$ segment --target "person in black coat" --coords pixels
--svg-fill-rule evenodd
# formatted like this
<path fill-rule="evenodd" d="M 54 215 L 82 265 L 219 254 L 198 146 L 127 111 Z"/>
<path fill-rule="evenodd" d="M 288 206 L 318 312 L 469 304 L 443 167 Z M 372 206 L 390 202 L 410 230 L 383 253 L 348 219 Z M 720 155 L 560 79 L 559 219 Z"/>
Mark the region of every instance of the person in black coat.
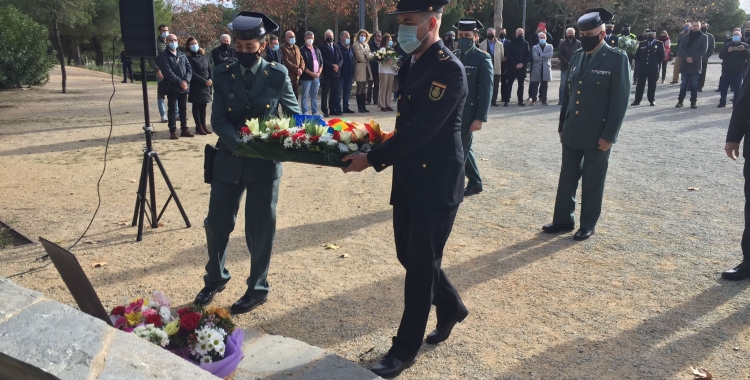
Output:
<path fill-rule="evenodd" d="M 236 53 L 235 49 L 231 45 L 231 38 L 228 34 L 224 34 L 220 36 L 220 45 L 216 48 L 212 50 L 213 65 L 216 66 L 223 64 L 229 64 L 233 63 L 237 61 Z"/>
<path fill-rule="evenodd" d="M 127 83 L 127 79 L 129 78 L 131 83 L 133 83 L 133 72 L 132 68 L 133 60 L 132 58 L 125 55 L 125 49 L 123 48 L 120 55 L 121 63 L 122 63 L 124 79 L 123 79 L 122 83 Z"/>
<path fill-rule="evenodd" d="M 379 62 L 375 60 L 371 60 L 369 64 L 373 78 L 367 83 L 366 104 L 376 104 L 379 96 L 379 74 Z M 370 50 L 373 54 L 379 50 L 379 46 L 382 38 L 382 32 L 378 30 L 373 33 L 372 37 L 368 43 Z"/>
<path fill-rule="evenodd" d="M 634 56 L 638 70 L 636 70 L 638 77 L 636 78 L 637 82 L 635 97 L 632 106 L 636 106 L 640 104 L 647 81 L 648 83 L 648 93 L 647 95 L 650 106 L 655 106 L 655 92 L 660 68 L 665 56 L 664 46 L 661 41 L 655 39 L 656 35 L 656 31 L 646 31 L 646 40 L 640 43 Z"/>
<path fill-rule="evenodd" d="M 192 112 L 196 127 L 196 133 L 203 135 L 211 134 L 206 125 L 206 112 L 207 104 L 211 102 L 212 96 L 212 85 L 213 71 L 210 66 L 207 58 L 204 54 L 204 50 L 200 48 L 197 40 L 190 36 L 187 41 L 188 53 L 187 52 L 188 60 L 193 71 L 189 89 L 188 102 L 192 103 Z"/>
<path fill-rule="evenodd" d="M 740 144 L 744 137 L 743 156 L 745 159 L 743 173 L 745 179 L 744 188 L 745 201 L 744 210 L 744 215 L 745 221 L 743 234 L 741 242 L 741 247 L 743 255 L 743 261 L 737 266 L 722 273 L 722 278 L 734 281 L 750 278 L 750 166 L 750 161 L 748 158 L 748 149 L 750 149 L 750 143 L 747 138 L 750 131 L 750 86 L 746 85 L 742 87 L 739 95 L 735 100 L 735 105 L 733 108 L 726 139 L 725 152 L 732 160 L 736 160 L 740 152 Z M 744 82 L 750 81 L 750 70 L 745 72 Z"/>
<path fill-rule="evenodd" d="M 263 51 L 262 56 L 267 62 L 274 62 L 279 64 L 284 65 L 284 58 L 283 54 L 280 50 L 279 36 L 271 35 L 268 38 L 268 43 L 266 49 Z"/>
<path fill-rule="evenodd" d="M 188 88 L 192 78 L 192 68 L 185 54 L 178 49 L 178 40 L 175 34 L 169 34 L 166 39 L 167 47 L 164 51 L 159 54 L 157 58 L 158 66 L 167 84 L 166 94 L 168 101 L 168 123 L 170 134 L 170 139 L 175 140 L 179 138 L 176 132 L 176 125 L 175 106 L 178 105 L 181 128 L 181 137 L 193 137 L 194 135 L 187 129 L 186 104 L 187 100 Z"/>
<path fill-rule="evenodd" d="M 504 93 L 502 94 L 504 105 L 507 106 L 510 101 L 513 83 L 518 80 L 517 98 L 518 97 L 518 106 L 525 106 L 523 101 L 524 87 L 524 83 L 526 76 L 526 66 L 529 61 L 530 54 L 529 45 L 524 38 L 524 32 L 522 28 L 518 28 L 516 32 L 516 37 L 505 44 L 505 55 L 507 59 L 505 63 L 507 70 L 507 78 L 508 82 L 503 87 Z"/>
<path fill-rule="evenodd" d="M 348 31 L 341 32 L 338 44 L 342 57 L 343 63 L 340 69 L 339 86 L 339 92 L 341 95 L 343 110 L 342 108 L 342 113 L 356 113 L 349 108 L 349 101 L 353 85 L 354 74 L 355 68 L 354 63 L 354 59 L 351 42 L 351 38 Z"/>
<path fill-rule="evenodd" d="M 318 47 L 321 53 L 323 61 L 323 69 L 321 77 L 321 108 L 325 117 L 329 117 L 329 110 L 331 115 L 342 115 L 339 87 L 340 70 L 344 62 L 339 46 L 335 43 L 333 30 L 326 30 L 324 34 L 325 42 Z"/>

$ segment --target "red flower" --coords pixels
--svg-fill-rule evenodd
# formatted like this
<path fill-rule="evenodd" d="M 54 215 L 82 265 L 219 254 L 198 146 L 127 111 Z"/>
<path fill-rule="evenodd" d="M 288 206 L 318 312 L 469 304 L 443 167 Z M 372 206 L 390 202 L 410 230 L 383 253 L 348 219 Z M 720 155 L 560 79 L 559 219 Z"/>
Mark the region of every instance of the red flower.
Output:
<path fill-rule="evenodd" d="M 340 132 L 339 131 L 335 131 L 332 136 L 334 140 L 340 142 L 341 140 Z"/>
<path fill-rule="evenodd" d="M 180 325 L 187 331 L 192 333 L 197 329 L 199 322 L 201 318 L 202 314 L 197 312 L 190 312 L 192 313 L 187 313 L 180 316 Z"/>
<path fill-rule="evenodd" d="M 187 313 L 189 313 L 193 312 L 194 308 L 191 306 L 189 306 L 178 310 L 178 314 L 180 317 Z"/>
<path fill-rule="evenodd" d="M 310 137 L 310 142 L 313 144 L 318 143 L 318 142 L 320 138 L 319 136 L 314 136 Z"/>
<path fill-rule="evenodd" d="M 146 317 L 146 324 L 152 324 L 156 327 L 160 327 L 163 325 L 162 320 L 159 314 L 151 314 Z"/>
<path fill-rule="evenodd" d="M 123 306 L 115 306 L 110 313 L 110 315 L 123 316 L 124 316 L 125 312 L 125 307 Z"/>
<path fill-rule="evenodd" d="M 250 129 L 246 126 L 243 126 L 240 131 L 242 135 L 243 134 L 246 135 L 250 135 L 251 133 Z"/>

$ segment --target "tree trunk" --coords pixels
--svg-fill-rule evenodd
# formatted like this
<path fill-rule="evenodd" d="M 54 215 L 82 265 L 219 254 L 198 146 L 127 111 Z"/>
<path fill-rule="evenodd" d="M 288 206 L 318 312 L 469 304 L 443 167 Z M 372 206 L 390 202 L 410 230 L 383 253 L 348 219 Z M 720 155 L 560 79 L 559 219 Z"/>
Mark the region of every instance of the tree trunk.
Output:
<path fill-rule="evenodd" d="M 96 35 L 92 36 L 92 41 L 95 53 L 95 64 L 100 67 L 105 65 L 104 64 L 104 55 L 102 43 Z"/>
<path fill-rule="evenodd" d="M 503 25 L 503 1 L 505 0 L 496 0 L 494 12 L 494 26 L 496 30 L 498 30 L 502 29 Z"/>
<path fill-rule="evenodd" d="M 70 44 L 70 58 L 73 64 L 80 66 L 82 62 L 81 52 L 79 42 L 79 36 L 72 36 Z"/>
<path fill-rule="evenodd" d="M 335 24 L 334 37 L 334 41 L 338 41 L 339 31 L 339 16 L 340 15 L 336 14 L 335 19 Z"/>
<path fill-rule="evenodd" d="M 67 77 L 65 65 L 65 59 L 60 38 L 56 16 L 53 19 L 53 33 L 54 37 L 53 41 L 53 45 L 58 45 L 56 46 L 57 52 L 57 57 L 61 68 L 62 78 L 62 93 L 67 93 Z"/>
<path fill-rule="evenodd" d="M 372 0 L 373 16 L 373 33 L 379 30 L 378 19 L 378 9 L 377 0 Z"/>

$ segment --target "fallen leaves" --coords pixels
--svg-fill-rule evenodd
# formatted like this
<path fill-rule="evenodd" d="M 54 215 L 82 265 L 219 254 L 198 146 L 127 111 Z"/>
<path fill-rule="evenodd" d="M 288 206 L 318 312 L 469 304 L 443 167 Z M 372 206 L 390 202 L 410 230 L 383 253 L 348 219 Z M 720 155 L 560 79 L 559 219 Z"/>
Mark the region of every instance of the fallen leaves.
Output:
<path fill-rule="evenodd" d="M 99 262 L 91 264 L 92 268 L 99 268 L 104 266 L 108 264 L 105 262 Z"/>
<path fill-rule="evenodd" d="M 350 254 L 342 254 L 341 253 L 340 258 L 349 258 L 350 256 Z"/>
<path fill-rule="evenodd" d="M 130 179 L 130 183 L 135 183 L 138 181 L 135 179 Z"/>
<path fill-rule="evenodd" d="M 693 375 L 695 379 L 712 379 L 712 376 L 710 372 L 709 372 L 704 368 L 696 368 L 691 366 L 692 372 Z"/>
<path fill-rule="evenodd" d="M 334 244 L 324 244 L 325 250 L 337 250 L 341 248 L 338 245 Z"/>
<path fill-rule="evenodd" d="M 688 187 L 688 191 L 694 192 L 695 191 L 699 191 L 699 188 L 695 187 Z"/>
<path fill-rule="evenodd" d="M 129 226 L 131 221 L 129 218 L 127 219 L 123 219 L 115 223 L 115 225 L 122 226 Z"/>

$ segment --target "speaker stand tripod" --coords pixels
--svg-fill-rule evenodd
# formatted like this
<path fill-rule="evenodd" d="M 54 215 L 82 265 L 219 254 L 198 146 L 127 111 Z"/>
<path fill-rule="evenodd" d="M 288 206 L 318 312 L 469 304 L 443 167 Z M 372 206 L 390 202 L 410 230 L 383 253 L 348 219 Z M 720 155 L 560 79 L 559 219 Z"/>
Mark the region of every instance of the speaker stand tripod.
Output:
<path fill-rule="evenodd" d="M 141 67 L 143 100 L 144 106 L 145 124 L 144 128 L 146 139 L 146 146 L 144 149 L 144 155 L 133 219 L 132 226 L 138 226 L 137 241 L 142 241 L 142 236 L 144 224 L 144 220 L 147 219 L 153 229 L 158 228 L 158 223 L 171 200 L 174 200 L 188 228 L 192 227 L 174 188 L 158 155 L 153 149 L 152 144 L 152 139 L 153 127 L 150 123 L 147 90 L 147 82 L 145 68 L 145 58 L 141 56 L 140 61 Z M 170 196 L 157 216 L 154 171 L 154 162 L 156 163 L 170 192 Z M 148 191 L 151 200 L 147 200 L 146 195 Z"/>

